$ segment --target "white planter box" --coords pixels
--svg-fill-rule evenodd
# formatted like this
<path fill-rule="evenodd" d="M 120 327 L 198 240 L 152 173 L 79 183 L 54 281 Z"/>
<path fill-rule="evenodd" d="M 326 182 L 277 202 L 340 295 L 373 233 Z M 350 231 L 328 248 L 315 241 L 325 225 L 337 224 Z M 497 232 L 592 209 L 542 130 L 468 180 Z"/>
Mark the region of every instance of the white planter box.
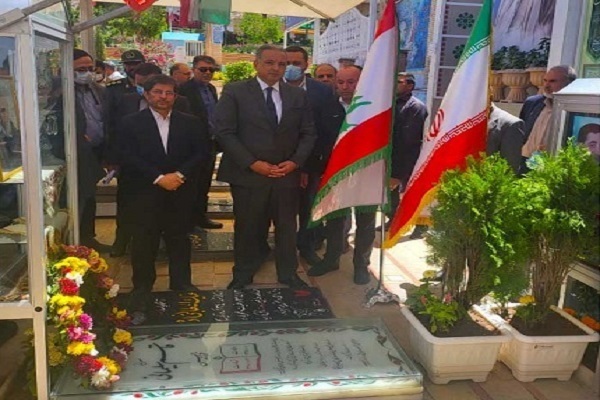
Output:
<path fill-rule="evenodd" d="M 596 332 L 560 309 L 552 305 L 551 309 L 583 330 L 588 335 L 558 336 L 529 336 L 523 335 L 498 316 L 483 315 L 499 328 L 512 334 L 513 340 L 503 345 L 501 349 L 499 359 L 510 368 L 514 377 L 518 380 L 524 382 L 530 382 L 540 378 L 555 378 L 561 381 L 566 381 L 570 379 L 572 374 L 579 366 L 588 343 L 599 341 L 600 337 Z"/>
<path fill-rule="evenodd" d="M 509 331 L 501 330 L 502 335 L 495 336 L 442 338 L 433 336 L 412 313 L 408 307 L 402 307 L 401 312 L 408 320 L 410 329 L 409 336 L 412 349 L 417 360 L 426 370 L 430 379 L 436 384 L 445 384 L 452 380 L 463 380 L 468 379 L 478 382 L 484 382 L 495 364 L 501 345 L 510 341 L 511 337 Z"/>

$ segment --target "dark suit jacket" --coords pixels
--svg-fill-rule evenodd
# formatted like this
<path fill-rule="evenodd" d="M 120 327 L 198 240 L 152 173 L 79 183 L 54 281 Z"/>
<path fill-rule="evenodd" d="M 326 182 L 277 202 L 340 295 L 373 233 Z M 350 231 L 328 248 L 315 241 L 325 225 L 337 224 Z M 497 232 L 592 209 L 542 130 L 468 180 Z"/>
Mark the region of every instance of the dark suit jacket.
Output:
<path fill-rule="evenodd" d="M 526 99 L 520 112 L 519 117 L 524 123 L 524 133 L 525 137 L 524 140 L 527 141 L 534 125 L 542 110 L 545 106 L 544 99 L 545 101 L 545 96 L 541 95 L 535 95 L 529 97 Z"/>
<path fill-rule="evenodd" d="M 340 107 L 343 109 L 333 94 L 330 87 L 311 78 L 306 78 L 306 90 L 313 115 L 315 130 L 317 137 L 312 151 L 303 168 L 303 171 L 313 174 L 321 175 L 325 169 L 328 157 L 339 132 L 339 126 L 329 121 L 340 117 Z"/>
<path fill-rule="evenodd" d="M 290 187 L 299 186 L 299 169 L 284 177 L 275 179 L 266 177 L 253 172 L 249 167 L 254 162 L 260 160 L 275 164 L 290 160 L 302 167 L 312 150 L 315 139 L 314 125 L 306 93 L 303 89 L 290 86 L 284 83 L 279 84 L 282 101 L 282 117 L 277 127 L 268 119 L 265 98 L 256 78 L 226 85 L 217 106 L 215 115 L 216 129 L 216 137 L 224 152 L 218 174 L 218 179 L 231 184 L 254 187 L 276 184 Z"/>
<path fill-rule="evenodd" d="M 137 223 L 144 223 L 144 218 L 149 218 L 162 211 L 167 202 L 175 207 L 180 214 L 174 222 L 189 225 L 193 202 L 196 194 L 196 179 L 200 164 L 208 159 L 208 134 L 202 121 L 191 115 L 175 111 L 171 115 L 168 143 L 168 152 L 164 150 L 157 124 L 150 110 L 146 109 L 137 113 L 126 116 L 119 125 L 118 138 L 119 142 L 121 173 L 120 178 L 127 189 L 127 194 L 135 196 L 135 219 Z M 166 191 L 154 183 L 158 175 L 180 171 L 186 178 L 185 183 L 175 191 Z"/>
<path fill-rule="evenodd" d="M 392 138 L 391 177 L 401 180 L 402 188 L 405 188 L 420 154 L 423 135 L 423 127 L 428 114 L 426 107 L 422 102 L 412 95 L 409 95 L 402 98 L 397 98 L 395 105 L 394 121 Z"/>
<path fill-rule="evenodd" d="M 190 113 L 204 120 L 208 120 L 207 111 L 201 96 L 199 92 L 198 85 L 193 79 L 189 81 L 178 87 L 178 92 L 181 96 L 185 96 L 188 100 L 190 108 Z M 209 91 L 214 97 L 216 102 L 218 98 L 216 88 L 210 83 L 206 86 L 208 86 Z"/>
<path fill-rule="evenodd" d="M 136 113 L 140 111 L 140 104 L 142 97 L 136 91 L 131 93 L 123 93 L 119 103 L 119 107 L 114 111 L 115 113 L 114 118 L 116 126 L 116 130 L 109 131 L 109 135 L 111 135 L 108 140 L 109 146 L 107 158 L 110 163 L 116 163 L 117 161 L 119 151 L 116 146 L 118 141 L 117 134 L 119 125 L 125 116 Z M 184 113 L 190 113 L 190 106 L 188 100 L 182 96 L 177 96 L 174 104 L 173 109 Z"/>
<path fill-rule="evenodd" d="M 525 143 L 524 128 L 524 124 L 522 120 L 501 109 L 494 106 L 490 115 L 488 123 L 488 133 L 486 154 L 490 155 L 494 153 L 499 153 L 502 158 L 506 159 L 509 164 L 517 174 L 520 167 L 522 158 L 521 153 L 522 147 Z"/>

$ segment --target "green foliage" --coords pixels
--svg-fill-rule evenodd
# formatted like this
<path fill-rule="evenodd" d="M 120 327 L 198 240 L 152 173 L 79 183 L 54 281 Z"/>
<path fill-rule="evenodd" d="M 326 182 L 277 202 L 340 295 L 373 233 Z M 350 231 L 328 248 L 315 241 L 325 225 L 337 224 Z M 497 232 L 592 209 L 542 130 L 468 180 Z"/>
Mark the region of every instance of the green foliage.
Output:
<path fill-rule="evenodd" d="M 222 51 L 225 53 L 237 53 L 250 54 L 254 54 L 259 46 L 260 45 L 254 44 L 248 44 L 246 45 L 229 45 L 223 46 Z"/>
<path fill-rule="evenodd" d="M 529 242 L 526 223 L 529 204 L 527 193 L 517 183 L 517 178 L 505 160 L 495 155 L 478 162 L 470 158 L 465 173 L 457 170 L 446 172 L 442 178 L 437 197 L 438 204 L 432 210 L 433 229 L 426 239 L 431 251 L 429 261 L 443 267 L 445 271 L 445 290 L 466 309 L 479 302 L 482 297 L 493 291 L 501 298 L 507 298 L 519 294 L 528 285 L 523 263 L 528 258 Z"/>
<path fill-rule="evenodd" d="M 600 212 L 600 167 L 588 150 L 582 146 L 576 144 L 572 140 L 554 156 L 543 152 L 536 161 L 536 166 L 520 183 L 522 188 L 529 188 L 530 210 L 527 216 L 532 247 L 531 251 L 534 264 L 532 271 L 532 287 L 536 305 L 541 313 L 547 313 L 550 305 L 556 304 L 562 283 L 570 270 L 573 263 L 585 252 L 598 253 L 599 249 L 598 236 L 598 216 Z"/>
<path fill-rule="evenodd" d="M 505 45 L 497 51 L 492 55 L 491 69 L 496 71 L 506 69 L 505 66 L 505 62 L 506 54 L 508 49 Z"/>
<path fill-rule="evenodd" d="M 249 13 L 245 13 L 240 20 L 239 27 L 241 34 L 245 43 L 255 44 L 274 43 L 279 43 L 283 38 L 283 26 L 281 18 L 273 16 L 264 16 L 260 14 Z"/>
<path fill-rule="evenodd" d="M 461 318 L 465 315 L 464 310 L 459 303 L 453 300 L 449 294 L 441 298 L 432 293 L 429 286 L 429 281 L 425 280 L 424 284 L 420 285 L 418 289 L 407 298 L 406 303 L 413 313 L 426 316 L 429 322 L 428 330 L 432 333 L 439 331 L 446 332 Z"/>
<path fill-rule="evenodd" d="M 145 42 L 160 39 L 161 33 L 168 30 L 166 11 L 165 7 L 152 7 L 139 14 L 134 14 L 110 20 L 99 26 L 96 30 L 96 34 L 101 36 L 102 40 L 106 46 L 117 45 L 125 47 L 131 47 L 138 42 Z M 94 8 L 95 15 L 100 15 L 115 8 L 121 7 L 120 5 L 114 4 L 107 5 L 103 4 L 97 4 Z"/>
<path fill-rule="evenodd" d="M 497 51 L 492 55 L 491 69 L 494 70 L 519 69 L 525 69 L 529 65 L 527 55 L 528 53 L 524 51 L 520 51 L 518 46 L 512 46 L 508 47 L 504 46 Z"/>
<path fill-rule="evenodd" d="M 219 71 L 215 71 L 217 72 L 214 72 L 212 80 L 216 81 L 220 81 L 224 80 L 224 76 L 223 72 Z"/>
<path fill-rule="evenodd" d="M 256 73 L 252 63 L 247 61 L 242 61 L 228 64 L 224 67 L 223 75 L 226 83 L 234 82 L 252 78 Z"/>
<path fill-rule="evenodd" d="M 550 48 L 550 38 L 546 37 L 540 40 L 538 47 L 527 52 L 526 58 L 526 62 L 529 67 L 546 67 L 548 63 L 549 54 Z"/>

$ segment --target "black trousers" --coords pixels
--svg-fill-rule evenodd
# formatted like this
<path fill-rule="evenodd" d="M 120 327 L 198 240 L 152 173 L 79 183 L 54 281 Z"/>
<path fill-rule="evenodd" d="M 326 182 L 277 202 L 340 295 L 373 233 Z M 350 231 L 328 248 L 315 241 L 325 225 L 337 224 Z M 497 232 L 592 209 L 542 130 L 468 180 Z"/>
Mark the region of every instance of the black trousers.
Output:
<path fill-rule="evenodd" d="M 307 187 L 303 189 L 300 189 L 299 214 L 299 224 L 297 236 L 297 246 L 300 253 L 305 253 L 307 254 L 316 252 L 316 244 L 325 234 L 325 229 L 323 224 L 309 229 L 308 225 L 310 218 L 310 214 L 314 199 L 318 190 L 318 186 L 320 181 L 320 176 L 317 174 L 309 174 Z"/>
<path fill-rule="evenodd" d="M 198 224 L 207 218 L 208 193 L 209 193 L 212 181 L 216 159 L 216 155 L 214 151 L 211 154 L 210 159 L 201 165 L 198 178 L 197 194 L 193 212 L 194 223 Z"/>
<path fill-rule="evenodd" d="M 243 281 L 250 281 L 264 259 L 264 244 L 271 220 L 275 226 L 275 257 L 278 279 L 285 280 L 295 274 L 298 266 L 296 251 L 296 232 L 297 226 L 296 217 L 298 209 L 299 194 L 297 187 L 280 187 L 276 185 L 265 187 L 247 187 L 236 185 L 231 185 L 235 221 L 234 222 L 234 265 L 233 270 L 234 278 Z"/>
<path fill-rule="evenodd" d="M 355 269 L 363 269 L 368 267 L 373 247 L 375 236 L 375 225 L 376 213 L 372 212 L 365 213 L 355 212 L 356 228 L 353 258 L 353 264 Z M 334 219 L 328 220 L 326 224 L 327 244 L 325 259 L 327 262 L 334 263 L 338 261 L 342 254 L 344 246 L 345 232 L 345 225 L 348 217 L 340 217 Z"/>
<path fill-rule="evenodd" d="M 120 183 L 117 187 L 117 199 L 116 222 L 116 231 L 115 240 L 113 246 L 125 249 L 130 243 L 133 235 L 134 225 L 131 220 L 131 216 L 133 212 L 132 207 L 136 204 L 130 200 L 130 196 L 126 195 L 124 189 Z"/>
<path fill-rule="evenodd" d="M 86 198 L 78 200 L 82 203 L 79 206 L 81 211 L 80 212 L 80 241 L 83 243 L 91 241 L 95 238 L 96 234 L 95 233 L 96 204 L 96 198 L 93 196 L 91 196 Z"/>
<path fill-rule="evenodd" d="M 150 291 L 156 279 L 155 263 L 161 235 L 165 242 L 169 263 L 170 286 L 172 289 L 184 285 L 191 285 L 191 244 L 189 236 L 189 227 L 177 222 L 173 215 L 177 210 L 163 212 L 161 211 L 142 223 L 136 220 L 133 232 L 131 255 L 133 274 L 132 278 L 134 289 Z"/>

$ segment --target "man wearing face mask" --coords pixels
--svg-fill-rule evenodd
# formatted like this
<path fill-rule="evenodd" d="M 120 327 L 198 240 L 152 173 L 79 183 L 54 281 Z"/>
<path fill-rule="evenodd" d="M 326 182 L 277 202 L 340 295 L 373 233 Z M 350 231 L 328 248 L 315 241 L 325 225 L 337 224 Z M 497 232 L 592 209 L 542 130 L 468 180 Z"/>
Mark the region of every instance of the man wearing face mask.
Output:
<path fill-rule="evenodd" d="M 134 211 L 131 207 L 136 207 L 135 203 L 130 201 L 130 191 L 125 182 L 120 181 L 118 187 L 117 198 L 116 235 L 111 252 L 111 257 L 119 257 L 124 255 L 131 240 L 134 228 L 129 220 Z M 144 85 L 152 76 L 162 75 L 162 71 L 157 65 L 150 63 L 144 63 L 137 66 L 134 72 L 134 82 L 136 86 L 136 93 L 125 93 L 121 99 L 117 117 L 117 133 L 124 117 L 131 114 L 147 109 L 149 105 L 144 95 Z M 185 113 L 190 113 L 190 108 L 189 103 L 185 97 L 177 95 L 173 105 L 174 110 Z M 118 142 L 120 138 L 113 139 Z"/>
<path fill-rule="evenodd" d="M 105 130 L 103 108 L 105 100 L 105 89 L 94 81 L 94 63 L 91 56 L 83 50 L 74 49 L 75 98 L 78 170 L 78 182 L 80 233 L 80 243 L 85 246 L 93 248 L 100 252 L 108 251 L 109 247 L 100 243 L 95 239 L 96 191 L 96 184 L 104 175 L 102 164 L 103 154 L 105 147 Z"/>
<path fill-rule="evenodd" d="M 339 115 L 337 102 L 330 88 L 324 84 L 306 76 L 305 72 L 308 66 L 308 53 L 300 46 L 290 46 L 285 49 L 287 60 L 287 65 L 284 77 L 285 83 L 302 88 L 306 91 L 313 116 L 317 138 L 312 151 L 301 171 L 301 192 L 299 212 L 299 228 L 297 238 L 297 247 L 301 256 L 310 265 L 314 265 L 322 261 L 316 253 L 324 237 L 323 227 L 307 228 L 311 209 L 314 198 L 318 190 L 318 184 L 327 162 L 327 149 L 331 147 L 337 136 L 337 130 L 329 128 L 333 125 L 327 122 L 335 115 Z"/>

